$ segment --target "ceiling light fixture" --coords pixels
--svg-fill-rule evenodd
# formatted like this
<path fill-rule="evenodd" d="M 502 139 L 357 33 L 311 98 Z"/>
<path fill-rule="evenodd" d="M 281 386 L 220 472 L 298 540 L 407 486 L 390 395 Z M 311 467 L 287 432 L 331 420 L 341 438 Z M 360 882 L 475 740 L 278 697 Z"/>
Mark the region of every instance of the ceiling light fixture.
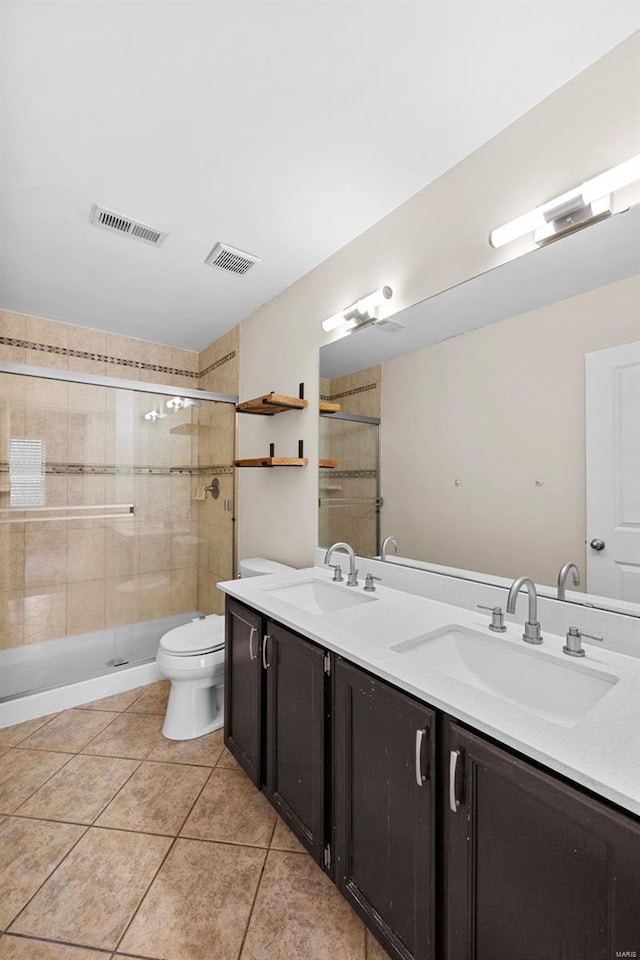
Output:
<path fill-rule="evenodd" d="M 573 231 L 612 214 L 611 193 L 640 180 L 640 154 L 585 182 L 580 186 L 493 230 L 488 241 L 496 249 L 533 232 L 535 241 L 539 244 Z"/>
<path fill-rule="evenodd" d="M 349 331 L 364 324 L 375 322 L 379 306 L 386 300 L 390 299 L 393 294 L 392 288 L 386 285 L 355 302 L 337 314 L 323 321 L 321 326 L 325 332 L 331 332 L 337 330 Z"/>

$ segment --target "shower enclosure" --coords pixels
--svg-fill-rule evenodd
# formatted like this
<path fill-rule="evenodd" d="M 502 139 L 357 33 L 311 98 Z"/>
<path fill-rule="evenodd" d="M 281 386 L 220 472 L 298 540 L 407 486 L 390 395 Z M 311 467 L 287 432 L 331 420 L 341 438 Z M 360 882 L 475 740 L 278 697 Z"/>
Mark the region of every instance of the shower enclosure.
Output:
<path fill-rule="evenodd" d="M 215 584 L 234 575 L 234 490 L 235 398 L 189 389 L 5 363 L 0 365 L 0 701 L 97 676 L 154 659 L 161 633 L 202 613 L 223 612 L 223 599 Z"/>

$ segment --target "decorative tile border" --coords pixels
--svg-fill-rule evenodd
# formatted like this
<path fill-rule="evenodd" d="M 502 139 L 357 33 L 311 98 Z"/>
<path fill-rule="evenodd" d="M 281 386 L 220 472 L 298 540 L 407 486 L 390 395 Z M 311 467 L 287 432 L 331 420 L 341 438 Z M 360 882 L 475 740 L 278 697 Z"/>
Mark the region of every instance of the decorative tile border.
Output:
<path fill-rule="evenodd" d="M 117 477 L 138 476 L 189 476 L 198 477 L 214 475 L 233 475 L 234 469 L 231 465 L 215 465 L 194 467 L 188 466 L 165 466 L 143 465 L 134 466 L 109 464 L 87 464 L 48 462 L 45 466 L 45 472 L 50 475 L 61 476 L 113 476 Z M 7 462 L 0 462 L 0 474 L 9 474 L 9 466 Z"/>
<path fill-rule="evenodd" d="M 236 351 L 234 350 L 212 363 L 199 373 L 199 378 L 203 377 L 213 370 L 218 368 L 236 357 Z"/>
<path fill-rule="evenodd" d="M 200 378 L 198 372 L 156 364 L 133 360 L 63 347 L 2 336 L 0 336 L 0 345 L 20 348 L 98 362 L 151 371 L 195 379 Z"/>
<path fill-rule="evenodd" d="M 329 395 L 322 395 L 321 393 L 320 399 L 325 401 L 330 402 L 350 396 L 378 389 L 378 383 L 371 383 L 365 385 Z"/>
<path fill-rule="evenodd" d="M 338 478 L 366 478 L 375 479 L 377 476 L 377 470 L 337 470 L 334 468 L 327 468 L 321 467 L 319 468 L 327 472 L 322 476 L 326 478 L 330 476 Z"/>

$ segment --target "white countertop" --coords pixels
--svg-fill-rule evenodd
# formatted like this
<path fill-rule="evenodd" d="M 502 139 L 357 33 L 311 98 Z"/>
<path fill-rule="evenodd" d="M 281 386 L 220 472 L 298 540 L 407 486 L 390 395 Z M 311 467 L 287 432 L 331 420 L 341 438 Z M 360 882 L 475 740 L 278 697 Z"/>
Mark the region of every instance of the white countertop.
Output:
<path fill-rule="evenodd" d="M 424 701 L 634 813 L 640 815 L 640 660 L 593 645 L 585 646 L 587 657 L 573 662 L 619 677 L 619 681 L 575 726 L 560 725 L 435 670 L 418 668 L 390 647 L 449 624 L 467 627 L 504 642 L 522 645 L 522 625 L 507 624 L 507 633 L 495 635 L 488 630 L 489 614 L 482 611 L 474 612 L 376 584 L 375 601 L 320 615 L 305 612 L 267 592 L 277 586 L 315 579 L 330 583 L 332 577 L 327 569 L 310 568 L 287 573 L 222 582 L 217 585 L 223 592 Z M 544 656 L 557 657 L 564 667 L 570 660 L 562 652 L 563 638 L 542 631 Z M 335 584 L 335 590 L 362 591 L 362 581 L 357 589 Z"/>

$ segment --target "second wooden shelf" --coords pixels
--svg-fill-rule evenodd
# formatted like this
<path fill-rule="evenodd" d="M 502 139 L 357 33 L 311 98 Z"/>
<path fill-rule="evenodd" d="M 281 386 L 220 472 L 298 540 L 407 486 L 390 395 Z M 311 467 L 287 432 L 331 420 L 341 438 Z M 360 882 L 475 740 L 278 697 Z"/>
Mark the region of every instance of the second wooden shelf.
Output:
<path fill-rule="evenodd" d="M 240 403 L 236 405 L 236 412 L 241 413 L 268 416 L 272 416 L 289 410 L 302 409 L 306 407 L 308 403 L 305 399 L 292 397 L 278 394 L 271 392 L 269 394 Z"/>

